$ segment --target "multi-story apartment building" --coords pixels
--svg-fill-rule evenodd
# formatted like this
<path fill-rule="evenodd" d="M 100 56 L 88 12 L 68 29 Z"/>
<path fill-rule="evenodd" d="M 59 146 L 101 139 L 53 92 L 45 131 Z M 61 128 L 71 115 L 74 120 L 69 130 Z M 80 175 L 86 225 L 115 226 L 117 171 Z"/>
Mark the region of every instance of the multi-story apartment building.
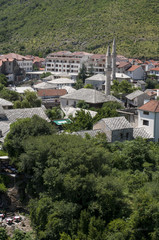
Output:
<path fill-rule="evenodd" d="M 12 63 L 14 59 L 22 70 L 23 69 L 25 72 L 32 71 L 33 67 L 33 60 L 30 58 L 28 58 L 24 56 L 18 54 L 12 53 L 11 53 L 4 55 L 0 55 L 0 60 L 3 60 L 1 61 L 6 62 L 6 68 L 8 69 L 7 71 L 8 73 L 12 73 L 11 61 Z"/>
<path fill-rule="evenodd" d="M 92 54 L 84 52 L 74 52 L 72 53 L 68 51 L 61 51 L 59 52 L 51 53 L 46 57 L 45 62 L 45 70 L 47 71 L 54 72 L 71 73 L 77 75 L 79 73 L 83 63 L 84 65 L 92 55 Z"/>
<path fill-rule="evenodd" d="M 105 72 L 105 62 L 106 56 L 103 54 L 93 54 L 90 58 L 87 63 L 87 68 L 88 72 L 93 72 L 95 74 L 104 74 Z M 122 71 L 118 71 L 118 66 L 121 65 L 125 65 L 129 64 L 130 66 L 132 65 L 128 63 L 128 59 L 121 55 L 117 55 L 116 58 L 116 72 L 120 72 Z"/>

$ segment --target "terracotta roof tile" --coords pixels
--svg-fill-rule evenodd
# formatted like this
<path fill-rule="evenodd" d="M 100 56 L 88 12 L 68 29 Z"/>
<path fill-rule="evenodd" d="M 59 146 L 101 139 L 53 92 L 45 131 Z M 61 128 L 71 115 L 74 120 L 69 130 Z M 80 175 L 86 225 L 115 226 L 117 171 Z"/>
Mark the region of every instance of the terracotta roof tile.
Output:
<path fill-rule="evenodd" d="M 65 89 L 39 89 L 37 93 L 39 97 L 46 96 L 62 96 L 68 93 L 67 92 Z"/>
<path fill-rule="evenodd" d="M 142 66 L 137 65 L 133 65 L 127 70 L 130 71 L 134 71 Z"/>
<path fill-rule="evenodd" d="M 159 71 L 159 67 L 154 68 L 150 69 L 150 71 Z"/>
<path fill-rule="evenodd" d="M 154 112 L 159 112 L 159 101 L 157 100 L 152 100 L 148 102 L 140 107 L 139 110 L 147 111 Z"/>

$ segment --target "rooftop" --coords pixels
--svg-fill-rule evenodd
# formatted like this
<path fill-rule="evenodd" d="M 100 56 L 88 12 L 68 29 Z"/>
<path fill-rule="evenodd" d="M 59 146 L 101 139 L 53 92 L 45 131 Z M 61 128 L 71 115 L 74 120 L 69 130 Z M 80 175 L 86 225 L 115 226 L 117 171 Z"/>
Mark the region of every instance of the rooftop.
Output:
<path fill-rule="evenodd" d="M 87 134 L 92 137 L 94 137 L 100 133 L 103 133 L 102 130 L 82 130 L 84 131 L 80 131 L 74 132 L 71 134 L 81 136 L 82 138 L 86 137 Z"/>
<path fill-rule="evenodd" d="M 143 105 L 139 108 L 138 109 L 140 110 L 152 112 L 159 112 L 159 101 L 157 100 L 150 100 L 150 101 Z"/>
<path fill-rule="evenodd" d="M 5 106 L 13 106 L 13 103 L 5 99 L 1 98 L 0 99 L 0 105 Z"/>
<path fill-rule="evenodd" d="M 137 69 L 141 67 L 140 65 L 133 65 L 126 71 L 130 71 L 128 72 L 132 71 L 131 72 L 136 70 Z"/>
<path fill-rule="evenodd" d="M 134 128 L 133 131 L 133 136 L 134 138 L 141 137 L 147 139 L 148 139 L 152 138 L 150 134 L 148 133 L 144 127 L 139 127 L 141 128 Z"/>
<path fill-rule="evenodd" d="M 77 90 L 77 91 L 70 94 L 68 94 L 64 96 L 63 96 L 60 98 L 66 99 L 79 100 L 83 100 L 88 103 L 94 103 L 92 104 L 98 103 L 102 103 L 110 101 L 116 101 L 120 103 L 123 103 L 120 100 L 115 97 L 111 95 L 106 96 L 105 94 L 93 89 L 89 89 L 84 88 Z"/>
<path fill-rule="evenodd" d="M 106 78 L 105 75 L 101 74 L 98 74 L 94 75 L 88 78 L 85 79 L 87 80 L 100 81 L 105 81 Z"/>
<path fill-rule="evenodd" d="M 59 84 L 73 84 L 74 82 L 75 81 L 68 78 L 56 78 L 58 79 L 54 79 L 50 81 L 48 81 L 48 83 Z"/>
<path fill-rule="evenodd" d="M 41 83 L 35 84 L 34 87 L 36 89 L 53 89 L 57 87 L 57 84 L 55 84 L 47 82 L 43 82 Z"/>
<path fill-rule="evenodd" d="M 107 126 L 110 130 L 114 130 L 125 129 L 133 128 L 131 124 L 127 121 L 125 117 L 114 117 L 110 118 L 104 118 L 99 121 L 104 121 Z"/>
<path fill-rule="evenodd" d="M 137 97 L 145 93 L 139 90 L 137 90 L 127 95 L 126 96 L 127 99 L 132 100 Z"/>
<path fill-rule="evenodd" d="M 39 97 L 48 96 L 62 96 L 68 93 L 67 92 L 65 89 L 39 89 L 37 93 L 37 94 Z"/>

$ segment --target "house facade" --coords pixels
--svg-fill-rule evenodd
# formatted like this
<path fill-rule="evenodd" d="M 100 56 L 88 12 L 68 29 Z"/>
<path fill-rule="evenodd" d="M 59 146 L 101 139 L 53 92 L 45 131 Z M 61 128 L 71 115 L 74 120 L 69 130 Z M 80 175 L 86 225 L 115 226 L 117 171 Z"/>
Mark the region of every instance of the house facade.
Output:
<path fill-rule="evenodd" d="M 129 107 L 139 107 L 143 105 L 145 100 L 150 100 L 150 96 L 146 93 L 139 90 L 137 90 L 134 92 L 129 94 L 125 97 L 126 99 L 126 106 Z"/>
<path fill-rule="evenodd" d="M 159 142 L 159 101 L 157 100 L 151 100 L 145 104 L 138 109 L 138 127 L 144 127 L 150 134 L 152 138 L 154 138 L 155 143 L 156 142 Z"/>
<path fill-rule="evenodd" d="M 86 63 L 88 60 L 92 55 L 92 54 L 84 52 L 74 52 L 74 53 L 67 51 L 62 51 L 58 52 L 52 53 L 47 56 L 45 60 L 45 70 L 51 72 L 69 73 L 73 73 L 77 75 L 82 67 L 82 64 Z"/>
<path fill-rule="evenodd" d="M 106 134 L 108 142 L 122 141 L 120 142 L 127 140 L 132 140 L 133 138 L 133 128 L 131 124 L 124 118 L 126 117 L 115 117 L 113 118 L 104 118 L 102 119 L 93 126 L 93 130 L 101 130 Z"/>
<path fill-rule="evenodd" d="M 132 78 L 134 80 L 143 80 L 145 75 L 145 73 L 143 69 L 140 65 L 133 65 L 127 70 L 126 74 Z"/>

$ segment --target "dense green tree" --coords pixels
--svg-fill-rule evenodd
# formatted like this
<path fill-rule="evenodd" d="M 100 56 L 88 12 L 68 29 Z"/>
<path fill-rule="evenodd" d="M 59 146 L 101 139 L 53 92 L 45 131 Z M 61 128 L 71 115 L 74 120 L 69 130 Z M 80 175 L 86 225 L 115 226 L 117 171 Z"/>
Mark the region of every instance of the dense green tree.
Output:
<path fill-rule="evenodd" d="M 32 118 L 20 119 L 10 125 L 10 131 L 5 139 L 4 146 L 5 149 L 7 150 L 10 157 L 14 157 L 14 158 L 19 156 L 19 154 L 23 152 L 23 148 L 22 144 L 23 140 L 24 140 L 31 136 L 48 135 L 49 135 L 55 132 L 55 130 L 53 126 L 45 120 L 36 115 L 35 114 Z"/>
<path fill-rule="evenodd" d="M 93 118 L 91 116 L 89 112 L 85 112 L 82 108 L 80 111 L 77 111 L 75 117 L 70 117 L 72 122 L 71 124 L 65 125 L 65 130 L 73 132 L 76 131 L 84 130 L 88 130 L 92 129 L 93 125 Z"/>
<path fill-rule="evenodd" d="M 4 85 L 6 87 L 8 85 L 7 80 L 8 80 L 6 76 L 4 74 L 0 74 L 0 84 Z"/>
<path fill-rule="evenodd" d="M 62 112 L 60 108 L 58 107 L 54 107 L 51 109 L 47 109 L 46 112 L 47 115 L 50 120 L 59 119 L 63 118 L 62 117 Z"/>
<path fill-rule="evenodd" d="M 79 102 L 78 100 L 77 107 L 77 108 L 88 109 L 89 108 L 89 104 L 87 104 L 84 100 L 80 100 Z"/>
<path fill-rule="evenodd" d="M 1 227 L 0 228 L 0 239 L 3 240 L 8 240 L 8 237 L 5 229 Z"/>
<path fill-rule="evenodd" d="M 17 92 L 10 90 L 6 88 L 3 88 L 0 92 L 0 97 L 5 99 L 9 101 L 15 101 L 20 99 L 20 94 L 17 93 Z"/>
<path fill-rule="evenodd" d="M 79 79 L 78 81 L 77 79 L 75 85 L 74 83 L 74 88 L 77 90 L 83 88 L 84 86 L 83 81 Z"/>
<path fill-rule="evenodd" d="M 82 80 L 82 81 L 84 85 L 85 80 L 88 76 L 87 73 L 87 69 L 85 65 L 86 64 L 82 64 L 82 66 L 79 73 L 77 77 L 78 80 Z"/>
<path fill-rule="evenodd" d="M 14 102 L 14 108 L 27 108 L 40 107 L 41 105 L 41 101 L 37 96 L 35 92 L 33 92 L 26 90 L 28 91 L 25 91 L 24 95 L 21 99 L 21 101 L 19 100 Z"/>
<path fill-rule="evenodd" d="M 123 108 L 122 107 L 120 103 L 116 102 L 115 102 L 109 101 L 111 102 L 104 103 L 102 107 L 103 108 L 98 109 L 97 112 L 96 116 L 93 118 L 93 122 L 96 122 L 103 118 L 114 117 L 120 116 L 119 115 L 117 111 L 115 110 L 119 109 Z"/>
<path fill-rule="evenodd" d="M 118 80 L 113 80 L 113 84 L 111 88 L 113 92 L 113 95 L 117 97 L 121 97 L 132 92 L 136 90 L 138 88 L 134 88 L 131 83 L 126 80 L 122 80 L 120 83 Z"/>
<path fill-rule="evenodd" d="M 147 79 L 146 80 L 146 88 L 148 89 L 152 89 L 157 88 L 158 83 L 157 79 L 155 75 L 149 75 Z"/>
<path fill-rule="evenodd" d="M 83 87 L 86 88 L 93 89 L 94 88 L 92 84 L 87 84 Z"/>
<path fill-rule="evenodd" d="M 43 72 L 45 73 L 41 74 L 41 79 L 45 78 L 51 75 L 51 72 Z"/>

